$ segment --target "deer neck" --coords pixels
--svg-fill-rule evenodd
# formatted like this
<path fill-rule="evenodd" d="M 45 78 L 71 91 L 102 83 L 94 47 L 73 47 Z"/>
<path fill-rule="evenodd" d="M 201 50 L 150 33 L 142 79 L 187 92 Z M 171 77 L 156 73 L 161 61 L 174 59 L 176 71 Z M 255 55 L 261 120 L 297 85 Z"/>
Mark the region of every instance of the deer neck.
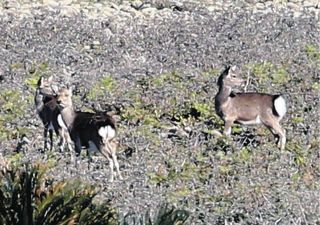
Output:
<path fill-rule="evenodd" d="M 67 127 L 70 128 L 72 125 L 76 117 L 76 113 L 72 105 L 70 106 L 68 106 L 64 108 L 60 111 L 62 118 Z"/>
<path fill-rule="evenodd" d="M 229 97 L 232 92 L 232 88 L 229 86 L 228 86 L 223 85 L 219 87 L 219 89 L 216 99 L 216 101 L 220 103 L 221 104 L 222 104 L 227 101 Z"/>

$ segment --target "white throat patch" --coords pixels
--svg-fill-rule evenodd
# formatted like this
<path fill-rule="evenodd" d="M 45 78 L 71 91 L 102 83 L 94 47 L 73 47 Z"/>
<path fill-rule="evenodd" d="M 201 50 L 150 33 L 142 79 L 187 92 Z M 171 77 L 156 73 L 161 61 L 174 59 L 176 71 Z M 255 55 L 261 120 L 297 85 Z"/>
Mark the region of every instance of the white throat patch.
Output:
<path fill-rule="evenodd" d="M 62 118 L 61 114 L 59 114 L 57 118 L 59 126 L 66 130 L 68 130 L 68 129 L 65 123 Z"/>

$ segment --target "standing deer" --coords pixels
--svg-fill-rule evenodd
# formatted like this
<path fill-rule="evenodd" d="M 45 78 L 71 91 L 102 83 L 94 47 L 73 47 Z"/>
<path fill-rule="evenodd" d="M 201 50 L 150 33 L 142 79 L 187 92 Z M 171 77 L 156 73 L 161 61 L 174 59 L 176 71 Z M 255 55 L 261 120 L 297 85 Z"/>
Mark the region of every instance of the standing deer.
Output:
<path fill-rule="evenodd" d="M 83 146 L 90 150 L 98 150 L 104 156 L 108 159 L 111 172 L 110 182 L 114 180 L 114 166 L 116 169 L 116 171 L 120 179 L 122 179 L 119 169 L 119 164 L 117 160 L 116 152 L 117 144 L 115 140 L 116 134 L 116 127 L 114 119 L 111 116 L 104 112 L 92 113 L 87 112 L 75 111 L 72 100 L 72 90 L 65 88 L 59 90 L 55 89 L 54 91 L 57 95 L 57 102 L 60 110 L 62 121 L 60 119 L 58 124 L 65 125 L 68 130 L 72 140 L 74 142 L 76 154 L 79 155 Z"/>
<path fill-rule="evenodd" d="M 47 79 L 42 77 L 38 80 L 37 87 L 34 100 L 35 100 L 36 111 L 40 118 L 44 126 L 44 133 L 43 131 L 44 139 L 44 149 L 48 149 L 48 133 L 49 131 L 50 145 L 50 150 L 54 149 L 53 148 L 53 133 L 54 131 L 58 137 L 59 135 L 60 139 L 59 145 L 61 150 L 63 150 L 66 140 L 70 139 L 68 132 L 61 127 L 58 122 L 58 117 L 60 112 L 57 106 L 56 99 L 52 94 L 52 85 L 54 85 L 52 75 Z M 68 145 L 68 146 L 70 150 L 70 146 Z"/>
<path fill-rule="evenodd" d="M 245 82 L 240 76 L 240 70 L 235 66 L 231 67 L 229 66 L 223 71 L 218 80 L 219 90 L 215 98 L 215 107 L 217 114 L 225 121 L 224 134 L 229 136 L 231 133 L 231 127 L 234 122 L 241 124 L 248 125 L 264 124 L 274 135 L 278 135 L 279 137 L 278 147 L 282 150 L 285 148 L 286 138 L 286 131 L 281 127 L 280 122 L 287 110 L 285 99 L 280 95 L 276 95 L 260 93 L 236 93 L 232 92 L 232 88 Z"/>

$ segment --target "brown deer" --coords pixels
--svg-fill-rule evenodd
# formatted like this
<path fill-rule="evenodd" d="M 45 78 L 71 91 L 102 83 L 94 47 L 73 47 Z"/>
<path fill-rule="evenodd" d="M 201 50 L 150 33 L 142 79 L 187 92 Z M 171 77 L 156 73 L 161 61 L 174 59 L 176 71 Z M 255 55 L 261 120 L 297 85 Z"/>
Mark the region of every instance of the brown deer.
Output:
<path fill-rule="evenodd" d="M 46 79 L 44 77 L 40 77 L 38 81 L 34 99 L 37 113 L 39 116 L 44 126 L 44 133 L 43 131 L 44 139 L 44 150 L 48 148 L 48 133 L 49 131 L 50 145 L 50 150 L 54 149 L 53 148 L 53 131 L 60 137 L 59 148 L 63 151 L 66 140 L 70 139 L 68 132 L 59 125 L 58 120 L 60 113 L 59 109 L 58 109 L 55 96 L 52 95 L 52 86 L 55 85 L 53 81 L 53 77 L 51 76 Z M 68 145 L 68 146 L 70 150 L 70 146 Z"/>
<path fill-rule="evenodd" d="M 57 95 L 57 101 L 63 121 L 59 121 L 59 123 L 63 122 L 62 127 L 64 123 L 68 130 L 72 140 L 74 142 L 76 154 L 79 155 L 81 151 L 82 147 L 86 147 L 87 149 L 101 152 L 103 156 L 104 156 L 108 159 L 111 172 L 110 181 L 113 181 L 114 177 L 114 166 L 116 169 L 117 174 L 121 180 L 122 178 L 120 172 L 116 154 L 117 142 L 115 141 L 116 133 L 116 127 L 114 119 L 109 115 L 105 112 L 99 112 L 95 113 L 76 111 L 73 106 L 72 97 L 72 93 L 71 89 L 65 88 L 59 89 L 61 90 L 55 89 L 54 91 Z"/>
<path fill-rule="evenodd" d="M 229 136 L 231 133 L 231 127 L 234 122 L 241 124 L 248 125 L 264 124 L 274 135 L 278 135 L 279 137 L 278 147 L 282 150 L 285 148 L 286 140 L 286 131 L 281 127 L 280 122 L 286 113 L 287 109 L 285 100 L 281 95 L 277 95 L 261 93 L 234 93 L 231 89 L 235 86 L 241 85 L 244 81 L 240 76 L 240 70 L 235 66 L 232 67 L 228 66 L 221 74 L 218 81 L 219 90 L 215 98 L 215 107 L 217 114 L 225 121 L 224 134 Z"/>

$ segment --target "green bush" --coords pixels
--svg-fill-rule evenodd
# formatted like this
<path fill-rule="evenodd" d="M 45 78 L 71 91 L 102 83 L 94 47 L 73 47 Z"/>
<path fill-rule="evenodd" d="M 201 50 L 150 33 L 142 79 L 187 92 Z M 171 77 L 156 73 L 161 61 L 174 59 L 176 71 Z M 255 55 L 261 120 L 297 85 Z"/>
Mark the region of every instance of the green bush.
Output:
<path fill-rule="evenodd" d="M 44 175 L 43 168 L 36 166 L 31 166 L 25 165 L 19 168 L 7 169 L 2 171 L 0 177 L 0 224 L 4 225 L 19 224 L 29 225 L 72 224 L 117 224 L 117 215 L 114 209 L 107 203 L 98 205 L 93 203 L 93 199 L 96 195 L 94 188 L 76 181 L 72 182 L 59 182 L 48 184 L 48 180 L 44 180 Z"/>
<path fill-rule="evenodd" d="M 0 165 L 0 225 L 51 225 L 69 225 L 73 224 L 94 225 L 100 225 L 104 224 L 113 225 L 183 225 L 189 217 L 189 211 L 178 209 L 168 204 L 162 204 L 154 217 L 152 217 L 150 211 L 142 214 L 128 213 L 121 219 L 119 219 L 115 209 L 111 206 L 109 202 L 94 203 L 94 198 L 97 193 L 93 186 L 87 185 L 77 180 L 67 182 L 61 181 L 54 182 L 46 178 L 45 175 L 47 168 L 39 165 L 33 166 L 26 164 L 22 164 L 14 165 L 9 163 L 6 166 Z"/>
<path fill-rule="evenodd" d="M 31 103 L 31 99 L 32 99 L 30 95 L 25 96 L 20 92 L 15 90 L 5 89 L 0 91 L 0 140 L 16 138 L 20 135 L 24 134 L 28 132 L 28 128 L 24 127 L 19 127 L 18 122 L 25 118 L 25 114 L 27 110 Z"/>
<path fill-rule="evenodd" d="M 181 225 L 185 224 L 185 223 L 189 217 L 189 212 L 185 210 L 177 209 L 175 207 L 171 206 L 168 204 L 162 204 L 159 209 L 156 215 L 153 220 L 148 210 L 146 214 L 143 214 L 139 215 L 132 213 L 131 215 L 130 213 L 125 216 L 123 220 L 120 224 L 123 225 Z"/>
<path fill-rule="evenodd" d="M 106 92 L 112 92 L 117 88 L 117 84 L 115 79 L 111 76 L 106 76 L 102 78 L 95 83 L 90 90 L 87 96 L 89 100 L 96 100 L 96 99 L 104 96 Z"/>

